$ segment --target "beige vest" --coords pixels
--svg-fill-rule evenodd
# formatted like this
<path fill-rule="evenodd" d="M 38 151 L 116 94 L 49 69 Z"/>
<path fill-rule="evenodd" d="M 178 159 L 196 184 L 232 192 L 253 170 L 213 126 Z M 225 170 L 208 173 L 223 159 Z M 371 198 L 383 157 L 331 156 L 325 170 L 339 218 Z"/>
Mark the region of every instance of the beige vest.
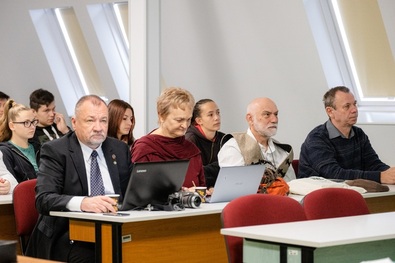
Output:
<path fill-rule="evenodd" d="M 262 156 L 260 147 L 257 141 L 253 140 L 247 133 L 243 133 L 232 133 L 233 138 L 237 141 L 239 147 L 245 163 L 247 165 L 262 163 L 264 163 L 263 156 Z M 280 176 L 284 177 L 293 159 L 293 150 L 291 146 L 287 144 L 282 144 L 274 140 L 273 141 L 274 144 L 287 152 L 288 154 L 287 158 L 277 167 L 277 172 Z"/>

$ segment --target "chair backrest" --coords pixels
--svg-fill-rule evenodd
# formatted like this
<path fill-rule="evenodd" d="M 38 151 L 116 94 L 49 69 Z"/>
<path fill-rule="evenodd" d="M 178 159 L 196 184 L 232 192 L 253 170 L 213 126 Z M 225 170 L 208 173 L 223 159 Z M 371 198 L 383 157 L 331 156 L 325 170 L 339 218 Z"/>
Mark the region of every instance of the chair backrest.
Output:
<path fill-rule="evenodd" d="M 299 160 L 298 159 L 294 159 L 292 162 L 292 166 L 295 172 L 296 177 L 298 176 L 299 162 Z"/>
<path fill-rule="evenodd" d="M 303 208 L 300 203 L 290 197 L 264 194 L 252 194 L 235 199 L 228 203 L 223 210 L 221 215 L 222 225 L 225 228 L 235 227 L 256 225 L 278 223 L 298 221 L 306 220 Z M 225 240 L 226 244 L 229 262 L 242 262 L 242 250 L 243 242 L 242 238 L 229 236 L 225 236 Z"/>
<path fill-rule="evenodd" d="M 316 190 L 308 194 L 303 198 L 302 202 L 305 212 L 307 219 L 318 219 L 339 217 L 369 214 L 369 210 L 365 200 L 362 195 L 358 192 L 354 190 L 342 188 L 321 188 L 323 189 Z"/>
<path fill-rule="evenodd" d="M 13 192 L 13 202 L 15 218 L 16 228 L 16 232 L 20 239 L 22 252 L 24 254 L 26 247 L 28 239 L 34 228 L 38 218 L 38 212 L 35 206 L 35 188 L 37 179 L 31 179 L 20 183 L 16 186 Z"/>

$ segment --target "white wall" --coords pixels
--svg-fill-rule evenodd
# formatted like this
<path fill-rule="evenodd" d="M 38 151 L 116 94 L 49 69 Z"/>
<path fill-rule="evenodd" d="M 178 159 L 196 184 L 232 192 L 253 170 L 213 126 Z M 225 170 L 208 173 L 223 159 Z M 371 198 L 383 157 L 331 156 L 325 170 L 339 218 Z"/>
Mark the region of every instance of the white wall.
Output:
<path fill-rule="evenodd" d="M 203 98 L 212 98 L 219 104 L 222 114 L 222 128 L 224 132 L 242 131 L 246 130 L 245 112 L 247 104 L 255 97 L 266 96 L 276 101 L 280 111 L 277 139 L 292 145 L 298 158 L 300 146 L 308 132 L 315 126 L 324 122 L 326 118 L 321 100 L 327 86 L 313 37 L 307 19 L 302 0 L 163 0 L 161 4 L 161 59 L 162 77 L 168 86 L 179 86 L 189 89 L 194 95 L 196 100 Z M 62 5 L 66 1 L 56 0 L 17 0 L 3 0 L 0 14 L 0 89 L 22 103 L 27 103 L 30 92 L 39 87 L 47 89 L 54 93 L 57 99 L 60 96 L 28 13 L 29 8 L 35 8 Z M 382 160 L 395 166 L 393 155 L 395 148 L 395 125 L 363 125 Z M 86 3 L 109 2 L 102 0 L 69 0 L 66 4 L 81 7 Z M 58 111 L 66 112 L 62 102 L 57 100 Z M 93 37 L 87 41 L 94 41 L 92 48 L 99 47 Z M 150 127 L 155 127 L 157 120 L 150 120 Z M 104 69 L 106 65 L 97 65 Z M 98 55 L 101 51 L 94 50 Z"/>
<path fill-rule="evenodd" d="M 196 100 L 208 97 L 213 99 L 220 105 L 222 116 L 222 130 L 226 132 L 243 131 L 248 127 L 245 118 L 246 106 L 255 97 L 267 96 L 275 101 L 279 109 L 279 130 L 276 138 L 293 146 L 298 156 L 301 143 L 310 129 L 326 120 L 321 100 L 327 87 L 326 82 L 307 19 L 302 1 L 289 0 L 275 1 L 249 0 L 245 1 L 237 0 L 173 0 L 162 2 L 162 75 L 168 85 L 180 86 L 192 90 Z"/>

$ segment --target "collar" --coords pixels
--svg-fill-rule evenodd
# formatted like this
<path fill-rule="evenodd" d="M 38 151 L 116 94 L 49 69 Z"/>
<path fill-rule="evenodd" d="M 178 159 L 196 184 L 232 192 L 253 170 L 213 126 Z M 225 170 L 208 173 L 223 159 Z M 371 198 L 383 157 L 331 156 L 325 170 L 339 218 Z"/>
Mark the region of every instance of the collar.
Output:
<path fill-rule="evenodd" d="M 195 124 L 194 127 L 208 140 L 209 140 L 205 134 L 203 129 L 202 128 L 199 124 Z M 216 134 L 212 140 L 209 141 L 215 142 L 216 138 Z"/>
<path fill-rule="evenodd" d="M 88 161 L 90 158 L 93 150 L 91 148 L 84 144 L 79 140 L 78 140 L 80 144 L 83 155 L 85 161 Z M 103 160 L 104 158 L 104 154 L 101 147 L 102 145 L 102 144 L 96 149 L 95 150 L 97 151 L 99 159 Z"/>
<path fill-rule="evenodd" d="M 248 128 L 247 133 L 252 139 L 256 141 L 261 149 L 262 152 L 273 152 L 271 153 L 275 152 L 276 149 L 274 144 L 272 138 L 269 138 L 268 141 L 268 148 L 266 149 L 267 148 L 263 145 L 257 142 L 256 138 L 255 138 L 250 129 L 251 128 Z"/>
<path fill-rule="evenodd" d="M 339 136 L 343 138 L 347 139 L 333 124 L 330 120 L 328 120 L 325 125 L 329 135 L 329 139 L 333 139 L 339 137 Z M 349 138 L 352 138 L 355 134 L 353 129 L 351 129 L 350 136 Z"/>

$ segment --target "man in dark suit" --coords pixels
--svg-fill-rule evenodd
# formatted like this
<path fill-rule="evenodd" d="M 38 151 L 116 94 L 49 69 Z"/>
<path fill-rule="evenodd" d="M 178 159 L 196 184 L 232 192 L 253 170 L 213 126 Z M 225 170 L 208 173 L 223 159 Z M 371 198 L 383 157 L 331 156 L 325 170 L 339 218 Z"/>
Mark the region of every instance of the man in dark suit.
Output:
<path fill-rule="evenodd" d="M 127 145 L 121 141 L 107 137 L 108 121 L 108 111 L 106 103 L 99 97 L 95 95 L 89 95 L 81 98 L 77 103 L 75 109 L 75 115 L 72 119 L 73 131 L 59 139 L 48 142 L 42 146 L 40 164 L 36 189 L 36 206 L 40 214 L 38 221 L 29 242 L 26 254 L 30 256 L 69 262 L 95 262 L 94 243 L 78 242 L 69 239 L 69 226 L 67 218 L 49 216 L 49 211 L 78 211 L 98 213 L 109 212 L 115 212 L 113 199 L 103 194 L 121 194 L 121 199 L 125 192 L 132 168 L 130 152 Z M 102 195 L 94 195 L 90 180 L 93 176 L 90 170 L 98 170 L 92 167 L 92 158 L 91 153 L 97 151 L 97 161 L 101 176 Z"/>

